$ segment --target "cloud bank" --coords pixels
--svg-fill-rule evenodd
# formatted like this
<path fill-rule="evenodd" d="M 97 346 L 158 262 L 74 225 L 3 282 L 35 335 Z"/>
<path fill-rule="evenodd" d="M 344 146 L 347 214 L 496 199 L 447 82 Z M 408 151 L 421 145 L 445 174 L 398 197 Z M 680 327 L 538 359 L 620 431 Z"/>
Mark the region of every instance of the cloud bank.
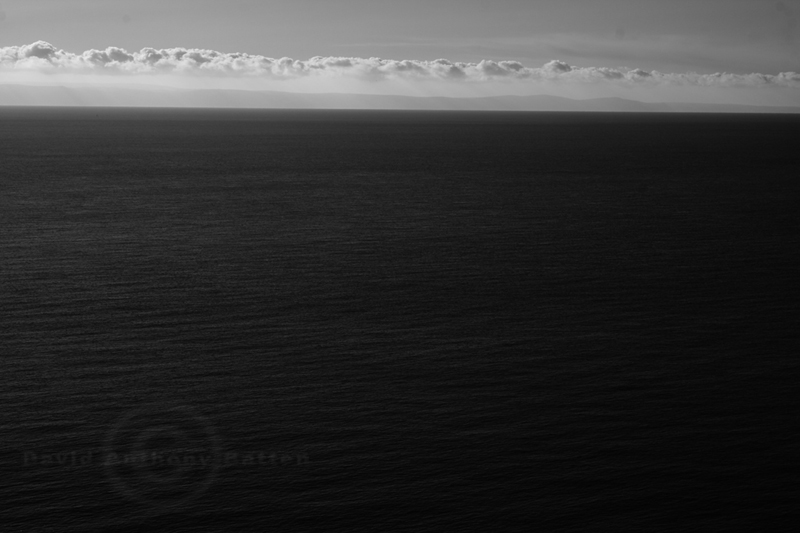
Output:
<path fill-rule="evenodd" d="M 82 74 L 113 74 L 139 77 L 160 74 L 201 77 L 282 80 L 342 78 L 371 82 L 390 80 L 409 82 L 424 80 L 477 84 L 492 82 L 587 84 L 610 84 L 626 86 L 758 87 L 800 88 L 800 74 L 795 72 L 734 74 L 726 73 L 701 74 L 692 72 L 680 73 L 665 73 L 634 68 L 579 67 L 555 59 L 539 67 L 528 67 L 516 61 L 498 61 L 484 60 L 476 63 L 454 62 L 445 59 L 427 60 L 402 60 L 350 57 L 313 57 L 309 59 L 275 58 L 244 53 L 224 53 L 211 50 L 184 48 L 145 48 L 134 53 L 117 47 L 74 53 L 59 49 L 47 42 L 38 41 L 29 45 L 0 47 L 0 71 Z"/>

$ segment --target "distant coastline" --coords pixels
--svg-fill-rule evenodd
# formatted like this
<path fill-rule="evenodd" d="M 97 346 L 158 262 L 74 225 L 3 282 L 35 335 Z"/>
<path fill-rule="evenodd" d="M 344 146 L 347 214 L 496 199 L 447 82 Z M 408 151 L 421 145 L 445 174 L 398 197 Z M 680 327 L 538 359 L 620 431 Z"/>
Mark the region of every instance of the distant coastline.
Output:
<path fill-rule="evenodd" d="M 681 112 L 724 113 L 763 113 L 800 114 L 800 107 L 691 103 L 648 103 L 620 98 L 599 98 L 579 100 L 549 95 L 473 97 L 432 97 L 328 93 L 294 93 L 269 91 L 215 90 L 187 90 L 170 88 L 134 87 L 87 87 L 7 85 L 0 85 L 0 106 L 119 107 L 172 107 L 286 109 L 328 109 L 513 111 L 612 112 Z"/>

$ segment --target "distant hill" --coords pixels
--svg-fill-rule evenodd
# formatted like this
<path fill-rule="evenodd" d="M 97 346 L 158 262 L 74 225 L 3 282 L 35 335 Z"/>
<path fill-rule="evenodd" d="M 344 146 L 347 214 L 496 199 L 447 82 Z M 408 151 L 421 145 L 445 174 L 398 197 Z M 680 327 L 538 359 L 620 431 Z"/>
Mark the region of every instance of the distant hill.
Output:
<path fill-rule="evenodd" d="M 549 95 L 480 97 L 476 98 L 429 97 L 347 94 L 332 93 L 308 94 L 267 91 L 207 90 L 188 90 L 143 86 L 119 87 L 80 87 L 0 85 L 0 106 L 28 106 L 47 105 L 51 106 L 168 107 L 351 109 L 424 110 L 487 110 L 510 111 L 580 111 L 603 112 L 714 112 L 737 113 L 800 113 L 800 107 L 749 106 L 725 104 L 646 103 L 618 98 L 602 98 L 579 100 Z"/>

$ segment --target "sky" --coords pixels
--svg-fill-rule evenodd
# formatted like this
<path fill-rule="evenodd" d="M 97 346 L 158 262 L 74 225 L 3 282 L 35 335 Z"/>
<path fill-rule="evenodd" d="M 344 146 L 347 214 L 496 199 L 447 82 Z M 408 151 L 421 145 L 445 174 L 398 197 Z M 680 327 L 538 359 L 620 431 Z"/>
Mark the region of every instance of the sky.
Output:
<path fill-rule="evenodd" d="M 264 89 L 300 92 L 342 92 L 455 96 L 476 96 L 506 94 L 552 94 L 576 98 L 619 96 L 648 101 L 696 101 L 784 105 L 800 105 L 800 0 L 195 0 L 0 0 L 0 84 L 34 84 L 163 85 L 191 88 Z"/>

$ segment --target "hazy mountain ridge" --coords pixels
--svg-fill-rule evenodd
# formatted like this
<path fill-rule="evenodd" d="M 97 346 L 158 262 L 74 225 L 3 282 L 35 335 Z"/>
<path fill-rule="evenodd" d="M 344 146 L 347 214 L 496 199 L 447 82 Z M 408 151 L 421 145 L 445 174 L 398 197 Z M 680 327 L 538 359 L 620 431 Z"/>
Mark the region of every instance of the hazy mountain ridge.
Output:
<path fill-rule="evenodd" d="M 579 100 L 550 95 L 473 97 L 469 98 L 325 93 L 310 94 L 268 91 L 216 90 L 188 90 L 147 86 L 131 87 L 95 87 L 29 86 L 0 84 L 0 106 L 64 106 L 177 107 L 266 108 L 429 110 L 550 111 L 637 112 L 718 112 L 741 113 L 800 113 L 800 107 L 755 106 L 728 104 L 648 103 L 614 97 Z"/>

